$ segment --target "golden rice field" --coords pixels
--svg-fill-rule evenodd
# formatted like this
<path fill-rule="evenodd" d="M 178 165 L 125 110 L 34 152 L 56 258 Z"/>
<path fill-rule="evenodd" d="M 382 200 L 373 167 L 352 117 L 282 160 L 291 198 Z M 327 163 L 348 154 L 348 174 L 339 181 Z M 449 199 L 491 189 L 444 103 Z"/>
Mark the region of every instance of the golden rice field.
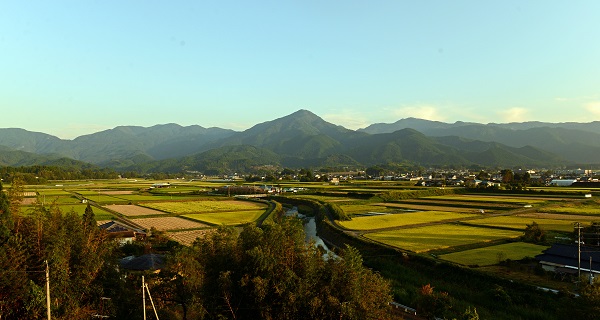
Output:
<path fill-rule="evenodd" d="M 475 227 L 450 224 L 430 226 L 372 233 L 366 234 L 365 237 L 391 246 L 419 253 L 429 251 L 470 244 L 481 243 L 497 240 L 515 238 L 521 236 L 524 232 L 496 229 Z"/>
<path fill-rule="evenodd" d="M 263 210 L 247 210 L 243 211 L 221 212 L 198 213 L 196 214 L 187 214 L 183 216 L 185 217 L 203 222 L 214 225 L 235 225 L 248 223 L 256 221 L 265 211 Z"/>
<path fill-rule="evenodd" d="M 392 227 L 404 226 L 449 220 L 455 220 L 477 216 L 476 214 L 468 214 L 440 211 L 422 211 L 418 212 L 414 212 L 394 214 L 379 215 L 371 216 L 355 217 L 349 221 L 338 221 L 339 224 L 345 228 L 353 230 L 368 230 Z"/>
<path fill-rule="evenodd" d="M 439 256 L 440 259 L 464 265 L 470 265 L 487 266 L 496 264 L 506 259 L 519 260 L 529 257 L 534 257 L 540 254 L 549 247 L 545 246 L 522 242 L 513 242 L 504 244 L 451 253 Z"/>
<path fill-rule="evenodd" d="M 573 221 L 566 220 L 538 218 L 518 216 L 499 216 L 497 217 L 492 217 L 474 220 L 470 220 L 469 224 L 484 226 L 505 227 L 520 230 L 524 230 L 527 224 L 530 224 L 534 221 L 540 225 L 544 230 L 566 231 L 565 232 L 573 231 Z"/>
<path fill-rule="evenodd" d="M 139 204 L 141 205 L 150 208 L 176 214 L 205 213 L 209 212 L 255 210 L 266 210 L 267 206 L 266 204 L 237 200 L 227 200 L 221 201 L 204 200 L 200 201 L 165 202 L 147 203 Z"/>

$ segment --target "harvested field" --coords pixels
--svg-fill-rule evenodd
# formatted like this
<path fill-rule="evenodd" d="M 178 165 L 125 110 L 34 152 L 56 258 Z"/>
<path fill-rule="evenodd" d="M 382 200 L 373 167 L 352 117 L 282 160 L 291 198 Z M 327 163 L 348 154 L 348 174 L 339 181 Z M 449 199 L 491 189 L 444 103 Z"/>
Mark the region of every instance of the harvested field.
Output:
<path fill-rule="evenodd" d="M 154 228 L 161 231 L 172 230 L 188 229 L 199 228 L 207 227 L 207 225 L 177 217 L 161 217 L 157 218 L 144 218 L 134 219 L 131 221 L 135 223 L 146 229 Z"/>
<path fill-rule="evenodd" d="M 23 198 L 21 202 L 21 205 L 32 205 L 36 203 L 37 203 L 37 198 Z"/>
<path fill-rule="evenodd" d="M 244 211 L 224 212 L 198 213 L 200 214 L 192 214 L 184 215 L 185 217 L 197 220 L 215 225 L 235 225 L 248 223 L 256 221 L 264 212 L 264 210 L 248 210 Z"/>
<path fill-rule="evenodd" d="M 452 212 L 432 211 L 422 211 L 420 212 L 413 212 L 394 214 L 377 215 L 373 216 L 355 217 L 349 221 L 338 221 L 339 224 L 345 228 L 353 230 L 369 230 L 383 228 L 403 226 L 448 220 L 455 220 L 477 216 L 474 214 L 465 214 Z"/>
<path fill-rule="evenodd" d="M 464 226 L 448 224 L 440 225 L 397 230 L 374 233 L 368 233 L 365 237 L 388 245 L 416 252 L 424 252 L 432 250 L 441 249 L 463 245 L 486 242 L 503 239 L 516 238 L 522 235 L 522 232 L 505 230 Z"/>
<path fill-rule="evenodd" d="M 444 211 L 449 212 L 470 213 L 479 213 L 481 209 L 468 208 L 464 208 L 448 206 L 423 205 L 412 204 L 395 203 L 381 203 L 377 205 L 402 209 L 416 210 L 423 211 Z M 488 212 L 493 212 L 493 210 L 485 210 Z"/>
<path fill-rule="evenodd" d="M 267 205 L 265 204 L 247 201 L 230 200 L 220 201 L 215 200 L 215 201 L 206 200 L 204 201 L 195 201 L 173 202 L 166 202 L 148 203 L 140 204 L 146 207 L 177 214 L 201 213 L 214 212 L 238 211 L 251 210 L 258 210 L 256 209 L 266 210 Z"/>
<path fill-rule="evenodd" d="M 174 232 L 168 232 L 168 236 L 172 239 L 184 245 L 190 246 L 197 238 L 203 238 L 209 233 L 214 231 L 214 229 L 204 229 L 202 230 L 193 230 Z"/>
<path fill-rule="evenodd" d="M 440 257 L 441 259 L 464 265 L 468 265 L 487 266 L 496 264 L 506 259 L 519 260 L 529 257 L 534 257 L 542 253 L 549 246 L 545 246 L 521 242 L 513 242 L 499 245 L 480 248 L 458 252 L 442 255 Z"/>
<path fill-rule="evenodd" d="M 137 216 L 154 215 L 166 214 L 167 213 L 147 208 L 134 205 L 107 205 L 103 207 L 105 207 L 108 209 L 113 210 L 119 213 L 129 217 Z"/>

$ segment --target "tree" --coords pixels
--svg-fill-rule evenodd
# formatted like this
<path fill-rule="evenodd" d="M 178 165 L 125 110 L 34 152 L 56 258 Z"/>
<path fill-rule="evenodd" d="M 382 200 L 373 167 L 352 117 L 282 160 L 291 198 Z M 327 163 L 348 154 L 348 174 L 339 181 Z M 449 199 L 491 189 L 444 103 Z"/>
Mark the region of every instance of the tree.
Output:
<path fill-rule="evenodd" d="M 297 219 L 284 219 L 279 223 L 265 223 L 262 227 L 246 226 L 239 235 L 231 227 L 223 227 L 176 254 L 161 279 L 168 288 L 162 301 L 176 301 L 190 310 L 195 310 L 196 317 L 248 319 L 295 319 L 299 318 L 340 319 L 386 318 L 388 305 L 391 300 L 389 284 L 377 274 L 363 267 L 361 258 L 356 249 L 348 247 L 341 254 L 342 258 L 323 259 L 322 249 L 304 243 L 304 233 L 301 222 Z"/>
<path fill-rule="evenodd" d="M 512 170 L 508 169 L 503 169 L 505 170 L 501 170 L 502 182 L 506 184 L 510 184 L 514 179 L 514 174 Z"/>
<path fill-rule="evenodd" d="M 544 242 L 546 239 L 546 234 L 545 230 L 534 221 L 530 224 L 527 224 L 524 232 L 523 239 L 523 240 L 528 242 L 537 243 Z"/>
<path fill-rule="evenodd" d="M 418 293 L 417 299 L 415 302 L 417 313 L 422 316 L 429 319 L 433 319 L 437 317 L 442 317 L 450 310 L 452 306 L 450 298 L 447 292 L 436 292 L 433 286 L 429 284 L 422 286 Z"/>

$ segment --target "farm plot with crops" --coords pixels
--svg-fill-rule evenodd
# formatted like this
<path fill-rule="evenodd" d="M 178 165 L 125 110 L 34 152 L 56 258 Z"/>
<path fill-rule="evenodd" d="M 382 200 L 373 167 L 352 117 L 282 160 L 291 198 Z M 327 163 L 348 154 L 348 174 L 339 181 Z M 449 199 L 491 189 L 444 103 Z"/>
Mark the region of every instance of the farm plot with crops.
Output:
<path fill-rule="evenodd" d="M 338 223 L 345 228 L 353 230 L 369 230 L 383 228 L 404 226 L 449 220 L 456 220 L 478 216 L 475 214 L 465 214 L 452 212 L 436 211 L 421 211 L 419 212 L 412 212 L 380 215 L 356 217 L 349 221 L 339 221 Z"/>
<path fill-rule="evenodd" d="M 150 208 L 176 214 L 204 213 L 211 212 L 242 211 L 247 210 L 265 210 L 267 206 L 266 204 L 246 201 L 230 200 L 223 200 L 219 201 L 204 200 L 202 201 L 193 201 L 171 202 L 144 203 L 140 205 Z"/>
<path fill-rule="evenodd" d="M 247 210 L 243 211 L 223 212 L 198 213 L 196 214 L 187 214 L 183 216 L 185 217 L 207 223 L 214 225 L 235 225 L 248 223 L 256 221 L 265 211 L 263 210 Z"/>
<path fill-rule="evenodd" d="M 391 208 L 406 209 L 406 210 L 433 211 L 444 211 L 448 212 L 469 213 L 473 213 L 480 212 L 481 209 L 469 208 L 456 207 L 449 205 L 446 206 L 428 205 L 410 204 L 402 203 L 384 203 L 380 204 Z M 493 212 L 487 210 L 484 211 Z"/>
<path fill-rule="evenodd" d="M 573 221 L 565 220 L 538 218 L 518 216 L 496 216 L 498 217 L 493 217 L 471 220 L 467 222 L 472 225 L 485 226 L 502 227 L 520 230 L 525 230 L 527 224 L 530 224 L 534 221 L 540 225 L 544 230 L 567 231 L 565 232 L 573 231 Z"/>
<path fill-rule="evenodd" d="M 562 204 L 556 207 L 547 207 L 543 209 L 544 212 L 553 213 L 571 214 L 580 215 L 596 215 L 600 216 L 600 203 L 597 201 L 588 201 L 583 203 L 578 203 L 574 202 Z"/>
<path fill-rule="evenodd" d="M 380 213 L 389 213 L 401 211 L 396 208 L 387 208 L 384 204 L 376 205 L 356 204 L 354 205 L 338 205 L 342 210 L 349 215 L 362 214 L 373 212 Z"/>
<path fill-rule="evenodd" d="M 138 216 L 153 215 L 157 215 L 166 214 L 165 212 L 159 211 L 144 207 L 133 205 L 107 205 L 106 208 L 112 210 L 129 217 Z"/>
<path fill-rule="evenodd" d="M 198 199 L 198 196 L 181 196 L 159 195 L 155 195 L 133 194 L 128 195 L 116 195 L 117 198 L 129 201 L 141 202 L 144 201 L 169 201 L 171 200 L 176 201 L 181 201 Z"/>
<path fill-rule="evenodd" d="M 548 200 L 546 199 L 537 198 L 529 197 L 508 197 L 504 196 L 482 195 L 454 195 L 450 196 L 437 196 L 424 198 L 426 199 L 441 200 L 477 202 L 492 203 L 508 203 L 520 205 L 541 203 Z"/>
<path fill-rule="evenodd" d="M 488 242 L 496 240 L 516 238 L 522 235 L 524 232 L 506 230 L 465 226 L 450 224 L 439 225 L 379 232 L 366 234 L 365 237 L 391 246 L 419 253 L 434 250 L 464 245 Z"/>
<path fill-rule="evenodd" d="M 154 228 L 161 231 L 174 230 L 178 230 L 200 228 L 209 227 L 205 224 L 204 224 L 177 217 L 158 217 L 156 218 L 144 218 L 132 219 L 131 221 L 141 226 L 146 229 Z"/>
<path fill-rule="evenodd" d="M 529 257 L 534 257 L 542 253 L 549 246 L 545 246 L 521 242 L 513 242 L 504 244 L 480 248 L 452 253 L 439 256 L 440 259 L 464 265 L 468 265 L 487 266 L 496 264 L 507 259 L 516 260 L 520 260 Z"/>

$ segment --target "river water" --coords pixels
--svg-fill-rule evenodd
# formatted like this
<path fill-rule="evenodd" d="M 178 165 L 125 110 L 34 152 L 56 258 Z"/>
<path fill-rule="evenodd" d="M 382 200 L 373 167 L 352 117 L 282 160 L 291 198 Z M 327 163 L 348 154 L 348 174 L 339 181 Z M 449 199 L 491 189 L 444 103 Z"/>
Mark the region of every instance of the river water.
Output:
<path fill-rule="evenodd" d="M 298 218 L 303 220 L 304 224 L 305 237 L 305 241 L 307 244 L 313 242 L 316 247 L 321 246 L 326 252 L 324 256 L 325 258 L 330 252 L 332 253 L 328 247 L 324 242 L 317 234 L 317 229 L 316 222 L 314 217 L 307 217 L 299 213 L 297 207 L 292 207 L 294 208 L 288 210 L 285 214 L 287 216 L 294 216 Z"/>

